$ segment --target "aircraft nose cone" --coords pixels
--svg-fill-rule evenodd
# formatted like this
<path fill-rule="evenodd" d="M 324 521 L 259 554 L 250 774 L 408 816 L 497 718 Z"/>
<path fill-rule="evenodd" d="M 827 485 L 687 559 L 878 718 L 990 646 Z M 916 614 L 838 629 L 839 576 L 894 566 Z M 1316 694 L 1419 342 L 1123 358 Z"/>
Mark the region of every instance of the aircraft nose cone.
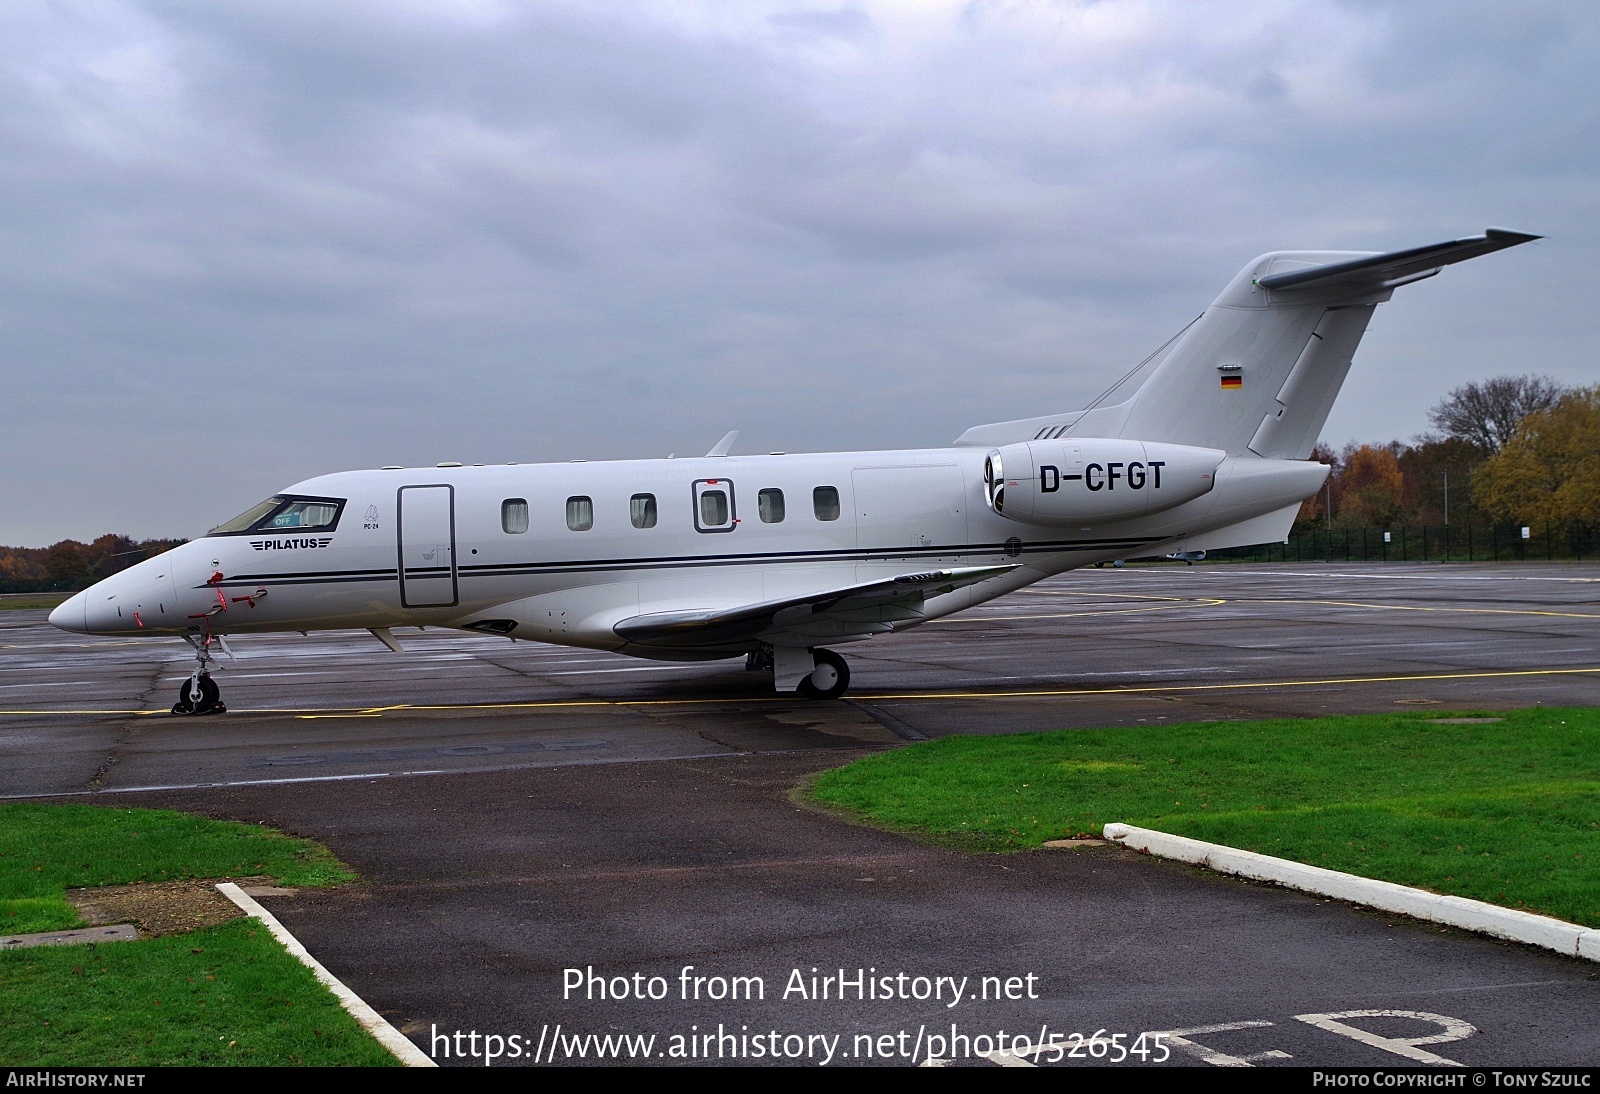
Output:
<path fill-rule="evenodd" d="M 79 633 L 88 633 L 86 618 L 87 606 L 87 594 L 79 591 L 52 611 L 48 618 L 48 622 L 59 629 Z"/>

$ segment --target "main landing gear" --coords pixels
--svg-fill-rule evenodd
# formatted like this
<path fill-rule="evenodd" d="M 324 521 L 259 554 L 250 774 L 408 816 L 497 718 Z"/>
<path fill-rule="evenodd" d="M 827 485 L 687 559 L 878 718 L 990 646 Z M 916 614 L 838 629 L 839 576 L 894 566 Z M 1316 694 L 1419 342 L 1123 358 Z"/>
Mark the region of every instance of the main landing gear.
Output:
<path fill-rule="evenodd" d="M 816 649 L 811 651 L 814 656 L 814 670 L 802 679 L 796 687 L 797 694 L 809 699 L 835 699 L 841 697 L 848 688 L 850 677 L 848 665 L 844 658 L 830 650 Z"/>
<path fill-rule="evenodd" d="M 780 692 L 792 692 L 807 699 L 835 699 L 843 695 L 849 686 L 850 672 L 845 659 L 829 649 L 763 645 L 747 657 L 747 669 L 754 670 L 770 669 L 773 673 L 775 689 Z"/>
<path fill-rule="evenodd" d="M 217 640 L 208 633 L 203 636 L 185 636 L 196 651 L 196 667 L 194 673 L 180 685 L 178 700 L 171 709 L 171 713 L 177 715 L 200 715 L 225 713 L 227 708 L 220 698 L 220 689 L 211 676 L 209 670 L 212 659 L 209 649 L 211 642 Z"/>

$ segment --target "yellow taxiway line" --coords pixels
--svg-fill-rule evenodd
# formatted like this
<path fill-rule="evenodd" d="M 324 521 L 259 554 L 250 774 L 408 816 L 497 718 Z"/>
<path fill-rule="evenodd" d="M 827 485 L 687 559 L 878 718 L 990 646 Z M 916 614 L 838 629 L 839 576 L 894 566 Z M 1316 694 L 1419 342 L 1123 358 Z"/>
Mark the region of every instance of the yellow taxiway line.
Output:
<path fill-rule="evenodd" d="M 1239 603 L 1278 604 L 1303 604 L 1401 611 L 1507 615 L 1519 615 L 1600 620 L 1600 614 L 1524 609 L 1507 609 L 1434 607 L 1323 600 L 1241 599 L 1232 602 Z"/>
<path fill-rule="evenodd" d="M 1067 591 L 1041 591 L 1035 595 L 1058 597 L 1094 597 L 1118 600 L 1156 600 L 1164 603 L 1152 607 L 1081 612 L 1022 615 L 955 616 L 933 620 L 929 623 L 972 623 L 1059 618 L 1071 618 L 1084 615 L 1105 615 L 1155 611 L 1184 606 L 1217 606 L 1226 604 L 1275 605 L 1306 605 L 1357 608 L 1373 610 L 1532 616 L 1600 620 L 1600 613 L 1565 612 L 1548 610 L 1436 607 L 1313 599 L 1267 598 L 1224 598 L 1202 597 L 1190 598 L 1134 594 Z"/>
<path fill-rule="evenodd" d="M 955 691 L 861 693 L 855 697 L 873 702 L 903 700 L 978 700 L 1129 695 L 1309 687 L 1385 683 L 1420 683 L 1440 681 L 1574 675 L 1600 675 L 1600 666 L 1584 667 L 1239 682 L 1223 683 L 1114 686 L 1089 688 L 1048 688 L 1008 691 L 970 692 Z M 407 704 L 362 708 L 234 708 L 229 713 L 293 715 L 302 718 L 379 717 L 387 713 L 600 708 L 685 707 L 724 705 L 750 705 L 798 702 L 794 697 L 775 695 L 733 698 L 613 700 L 598 699 L 537 701 L 475 704 Z M 167 714 L 166 709 L 149 710 L 0 710 L 0 715 L 25 716 L 143 716 Z"/>
<path fill-rule="evenodd" d="M 967 699 L 1018 698 L 1064 696 L 1119 695 L 1127 694 L 1259 689 L 1396 682 L 1416 682 L 1537 676 L 1575 675 L 1579 674 L 1600 675 L 1600 667 L 1513 670 L 1295 680 L 1239 682 L 1210 684 L 1153 685 L 1074 689 L 1044 689 L 1002 692 L 941 692 L 862 695 L 871 700 Z"/>
<path fill-rule="evenodd" d="M 1185 599 L 1178 602 L 1138 608 L 1092 610 L 1087 611 L 1020 615 L 952 616 L 930 620 L 928 624 L 984 624 L 1003 621 L 1058 619 L 1156 612 L 1193 605 L 1206 606 L 1215 606 L 1227 603 L 1224 599 L 1198 598 L 1193 600 Z"/>

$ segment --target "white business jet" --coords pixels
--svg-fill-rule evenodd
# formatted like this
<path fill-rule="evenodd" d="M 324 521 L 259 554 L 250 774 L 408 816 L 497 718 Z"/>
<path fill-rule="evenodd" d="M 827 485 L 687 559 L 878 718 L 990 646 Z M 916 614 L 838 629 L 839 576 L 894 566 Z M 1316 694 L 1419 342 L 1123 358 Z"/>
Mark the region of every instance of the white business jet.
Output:
<path fill-rule="evenodd" d="M 347 471 L 301 481 L 187 544 L 118 573 L 69 599 L 49 616 L 57 628 L 95 635 L 183 635 L 196 649 L 196 669 L 181 687 L 174 714 L 225 711 L 210 673 L 213 649 L 232 634 L 364 627 L 394 650 L 393 626 L 437 626 L 676 662 L 746 657 L 749 668 L 770 671 L 777 690 L 820 699 L 844 694 L 850 670 L 831 647 L 908 629 L 1074 568 L 1140 555 L 1179 555 L 1286 539 L 1300 502 L 1320 489 L 1330 469 L 1308 460 L 1374 309 L 1397 287 L 1435 275 L 1443 266 L 1540 238 L 1492 228 L 1485 235 L 1391 253 L 1275 252 L 1247 264 L 1206 311 L 1112 391 L 1138 387 L 1118 404 L 974 427 L 942 449 L 734 457 L 731 433 L 703 458 Z"/>

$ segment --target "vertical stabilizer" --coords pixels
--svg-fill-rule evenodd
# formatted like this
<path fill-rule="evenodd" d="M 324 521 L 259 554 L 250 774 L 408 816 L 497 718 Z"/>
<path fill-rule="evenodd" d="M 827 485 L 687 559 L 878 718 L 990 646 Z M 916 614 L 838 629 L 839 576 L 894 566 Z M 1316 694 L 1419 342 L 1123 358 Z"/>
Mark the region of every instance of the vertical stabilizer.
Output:
<path fill-rule="evenodd" d="M 1309 454 L 1377 302 L 1388 297 L 1388 290 L 1332 308 L 1327 301 L 1281 300 L 1257 283 L 1273 269 L 1304 268 L 1351 258 L 1350 254 L 1297 252 L 1264 255 L 1244 269 L 1131 398 L 1119 436 L 1220 449 L 1232 455 L 1246 455 L 1268 417 L 1282 424 L 1272 431 L 1272 454 L 1279 458 L 1304 458 Z"/>
<path fill-rule="evenodd" d="M 1129 402 L 1119 436 L 1221 449 L 1231 454 L 1281 459 L 1306 459 L 1317 441 L 1376 305 L 1388 299 L 1395 288 L 1431 276 L 1447 265 L 1539 237 L 1491 228 L 1482 236 L 1391 253 L 1279 252 L 1263 255 L 1245 267 L 1170 352 Z"/>

